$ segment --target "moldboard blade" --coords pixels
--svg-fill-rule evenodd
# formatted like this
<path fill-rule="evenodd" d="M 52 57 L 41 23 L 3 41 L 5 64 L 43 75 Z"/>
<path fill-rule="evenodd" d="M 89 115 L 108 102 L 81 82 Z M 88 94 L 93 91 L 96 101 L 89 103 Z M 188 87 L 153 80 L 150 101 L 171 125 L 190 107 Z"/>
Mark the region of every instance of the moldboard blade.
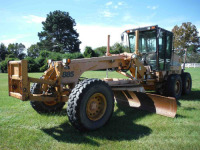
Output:
<path fill-rule="evenodd" d="M 144 110 L 155 113 L 161 115 L 174 118 L 176 114 L 177 108 L 177 106 L 176 99 L 171 97 L 166 97 L 154 94 L 137 92 L 129 91 L 113 91 L 115 96 L 115 98 L 118 103 L 122 103 L 127 104 L 131 107 L 132 107 Z"/>

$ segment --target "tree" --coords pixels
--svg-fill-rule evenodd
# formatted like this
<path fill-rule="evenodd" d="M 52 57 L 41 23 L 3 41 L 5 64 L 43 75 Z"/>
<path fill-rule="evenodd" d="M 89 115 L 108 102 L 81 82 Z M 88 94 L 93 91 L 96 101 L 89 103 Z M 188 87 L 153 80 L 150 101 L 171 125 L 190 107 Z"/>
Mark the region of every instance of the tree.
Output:
<path fill-rule="evenodd" d="M 1 61 L 5 60 L 6 56 L 8 53 L 6 46 L 2 43 L 0 45 L 0 61 Z"/>
<path fill-rule="evenodd" d="M 95 57 L 95 52 L 93 51 L 91 47 L 87 46 L 85 48 L 84 55 L 83 53 L 84 57 L 88 58 Z"/>
<path fill-rule="evenodd" d="M 34 44 L 30 46 L 27 50 L 27 54 L 29 57 L 36 58 L 39 56 L 40 48 L 38 44 Z"/>
<path fill-rule="evenodd" d="M 23 53 L 25 49 L 25 46 L 21 43 L 12 43 L 14 44 L 9 44 L 8 47 L 8 52 L 9 54 L 13 54 L 14 56 L 15 57 L 20 59 L 24 59 L 25 55 L 26 57 L 25 53 Z"/>
<path fill-rule="evenodd" d="M 186 62 L 189 63 L 200 63 L 200 54 L 196 52 L 191 51 L 188 55 L 187 53 L 187 57 Z"/>
<path fill-rule="evenodd" d="M 116 42 L 113 46 L 110 47 L 110 53 L 113 54 L 117 54 L 125 52 L 129 52 L 129 50 L 128 46 L 125 46 L 121 43 Z M 103 47 L 99 47 L 94 50 L 96 57 L 103 56 L 107 55 L 106 54 L 107 48 L 106 46 L 101 46 Z"/>
<path fill-rule="evenodd" d="M 39 65 L 38 65 L 33 57 L 29 57 L 29 56 L 25 58 L 28 62 L 28 72 L 39 72 L 40 70 L 39 69 Z"/>
<path fill-rule="evenodd" d="M 176 25 L 172 30 L 172 31 L 174 34 L 174 47 L 177 52 L 180 56 L 183 56 L 184 52 L 184 49 L 188 48 L 188 52 L 190 52 L 189 50 L 196 52 L 196 51 L 200 44 L 199 42 L 199 38 L 197 29 L 195 25 L 194 25 L 190 22 L 185 22 L 187 23 L 182 23 L 182 25 L 180 27 Z"/>
<path fill-rule="evenodd" d="M 64 53 L 67 52 L 80 52 L 79 46 L 81 42 L 78 40 L 79 35 L 74 28 L 74 26 L 76 26 L 75 20 L 70 16 L 68 12 L 65 12 L 57 10 L 53 12 L 50 12 L 47 16 L 46 21 L 42 22 L 43 26 L 43 31 L 39 33 L 38 34 L 40 41 L 39 45 L 44 49 L 51 51 Z"/>
<path fill-rule="evenodd" d="M 103 47 L 99 47 L 94 50 L 96 54 L 96 55 L 101 56 L 105 56 L 107 47 L 105 46 L 101 46 Z"/>
<path fill-rule="evenodd" d="M 116 42 L 111 48 L 111 49 L 110 53 L 113 54 L 117 54 L 125 52 L 128 52 L 128 47 L 123 45 L 124 44 Z"/>
<path fill-rule="evenodd" d="M 5 60 L 1 61 L 0 64 L 0 68 L 2 73 L 6 73 L 7 71 L 7 65 L 8 61 L 19 60 L 16 58 L 10 58 L 6 57 Z"/>

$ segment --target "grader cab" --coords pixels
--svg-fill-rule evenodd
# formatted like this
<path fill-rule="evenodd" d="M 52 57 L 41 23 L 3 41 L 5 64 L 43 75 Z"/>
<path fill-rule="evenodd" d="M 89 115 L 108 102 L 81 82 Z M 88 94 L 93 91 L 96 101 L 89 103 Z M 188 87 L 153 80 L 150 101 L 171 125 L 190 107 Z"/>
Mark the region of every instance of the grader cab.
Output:
<path fill-rule="evenodd" d="M 172 44 L 173 34 L 170 32 L 156 26 L 151 26 L 149 27 L 126 30 L 129 42 L 130 53 L 112 54 L 109 53 L 109 43 L 106 56 L 94 58 L 76 59 L 72 60 L 68 59 L 64 59 L 63 61 L 53 61 L 49 60 L 49 67 L 40 79 L 28 77 L 27 61 L 23 60 L 19 61 L 9 61 L 8 63 L 9 95 L 22 100 L 25 101 L 29 100 L 33 108 L 39 113 L 53 113 L 61 110 L 67 101 L 67 113 L 69 120 L 74 127 L 80 131 L 87 130 L 95 130 L 103 126 L 108 121 L 112 114 L 115 101 L 120 104 L 125 104 L 132 107 L 152 112 L 169 117 L 175 117 L 177 108 L 176 100 L 183 94 L 190 94 L 192 82 L 190 74 L 181 69 L 180 58 L 176 55 L 172 49 Z M 111 69 L 127 77 L 127 79 L 107 78 L 101 79 L 82 79 L 81 76 L 85 71 L 92 70 L 99 70 L 102 69 Z M 157 94 L 147 93 L 148 90 L 157 92 Z M 30 82 L 34 83 L 30 89 Z"/>
<path fill-rule="evenodd" d="M 157 26 L 150 26 L 152 27 L 138 28 L 140 29 L 127 30 L 126 33 L 128 33 L 128 37 L 130 46 L 130 52 L 133 53 L 135 52 L 136 41 L 136 37 L 140 37 L 138 38 L 139 41 L 137 49 L 137 54 L 139 54 L 141 59 L 140 59 L 143 63 L 145 65 L 149 65 L 153 71 L 168 71 L 170 70 L 170 66 L 172 51 L 172 39 L 173 35 L 172 33 Z M 136 34 L 139 34 L 139 36 L 136 36 Z M 138 30 L 137 31 L 137 32 L 134 31 Z"/>
<path fill-rule="evenodd" d="M 144 66 L 149 69 L 149 72 L 155 74 L 157 82 L 154 82 L 153 86 L 149 86 L 143 82 L 146 90 L 153 90 L 162 95 L 174 97 L 177 99 L 179 99 L 182 93 L 188 93 L 191 89 L 191 77 L 189 73 L 184 73 L 184 69 L 181 68 L 181 60 L 178 55 L 175 54 L 173 48 L 173 33 L 157 26 L 149 26 L 149 27 L 127 30 L 125 32 L 128 36 L 130 53 L 133 53 L 137 55 L 137 57 Z M 170 80 L 176 80 L 176 86 L 172 86 L 177 89 L 176 90 L 170 87 L 175 81 Z M 187 77 L 187 84 L 185 81 Z M 166 82 L 170 83 L 169 86 Z"/>

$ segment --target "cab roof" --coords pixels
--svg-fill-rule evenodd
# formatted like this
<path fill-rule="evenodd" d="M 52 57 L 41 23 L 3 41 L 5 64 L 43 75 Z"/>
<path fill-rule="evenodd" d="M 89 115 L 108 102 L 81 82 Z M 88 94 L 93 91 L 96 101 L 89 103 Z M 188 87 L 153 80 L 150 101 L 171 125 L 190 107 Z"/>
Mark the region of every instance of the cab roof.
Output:
<path fill-rule="evenodd" d="M 152 25 L 154 26 L 149 26 L 136 28 L 127 30 L 124 32 L 129 33 L 131 33 L 137 31 L 135 30 L 144 31 L 153 30 L 157 30 L 160 29 L 170 33 L 173 33 L 169 31 L 162 28 L 158 27 L 158 25 Z"/>

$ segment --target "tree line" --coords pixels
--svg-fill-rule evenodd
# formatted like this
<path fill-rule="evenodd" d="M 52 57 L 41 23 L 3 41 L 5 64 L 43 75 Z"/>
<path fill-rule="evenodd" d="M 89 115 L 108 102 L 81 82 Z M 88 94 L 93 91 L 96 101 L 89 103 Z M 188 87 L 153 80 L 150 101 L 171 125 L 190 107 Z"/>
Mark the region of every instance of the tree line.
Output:
<path fill-rule="evenodd" d="M 26 59 L 28 62 L 28 72 L 34 72 L 45 71 L 47 68 L 47 59 L 57 60 L 61 60 L 64 58 L 76 59 L 77 58 L 84 58 L 97 57 L 105 55 L 106 51 L 106 46 L 104 46 L 93 49 L 89 46 L 86 46 L 84 53 L 80 53 L 80 49 L 79 47 L 82 42 L 78 39 L 79 35 L 75 29 L 76 23 L 74 19 L 70 16 L 68 12 L 57 10 L 48 14 L 47 15 L 46 20 L 42 23 L 43 27 L 43 31 L 39 32 L 38 35 L 40 41 L 37 43 L 32 45 L 27 49 L 27 53 L 25 53 L 25 45 L 21 43 L 13 43 L 6 46 L 2 43 L 0 45 L 0 66 L 1 72 L 7 72 L 7 62 L 11 60 L 17 60 Z M 195 62 L 200 63 L 200 56 L 197 51 L 200 46 L 200 40 L 196 26 L 189 22 L 186 22 L 179 26 L 176 25 L 172 30 L 174 37 L 174 49 L 177 54 L 183 58 L 185 53 L 185 49 L 187 49 L 187 57 L 186 62 Z M 125 52 L 129 52 L 129 48 L 120 43 L 116 43 L 111 47 L 110 54 L 116 54 Z"/>
<path fill-rule="evenodd" d="M 2 42 L 0 45 L 0 66 L 1 72 L 7 72 L 7 62 L 13 60 L 19 60 L 24 59 L 28 61 L 28 71 L 31 72 L 42 72 L 46 70 L 48 66 L 47 61 L 50 59 L 57 61 L 60 60 L 67 58 L 71 59 L 86 58 L 104 56 L 106 52 L 106 46 L 98 47 L 99 48 L 92 49 L 92 47 L 86 46 L 83 54 L 79 52 L 68 53 L 64 53 L 46 50 L 47 49 L 40 49 L 40 47 L 36 44 L 30 46 L 27 50 L 27 54 L 24 53 L 25 46 L 21 43 L 9 44 L 7 48 Z M 128 50 L 128 48 L 122 44 L 120 43 L 115 43 L 114 45 L 110 47 L 110 52 L 113 54 L 117 54 L 122 53 Z M 15 47 L 15 49 L 10 50 L 10 47 Z"/>

